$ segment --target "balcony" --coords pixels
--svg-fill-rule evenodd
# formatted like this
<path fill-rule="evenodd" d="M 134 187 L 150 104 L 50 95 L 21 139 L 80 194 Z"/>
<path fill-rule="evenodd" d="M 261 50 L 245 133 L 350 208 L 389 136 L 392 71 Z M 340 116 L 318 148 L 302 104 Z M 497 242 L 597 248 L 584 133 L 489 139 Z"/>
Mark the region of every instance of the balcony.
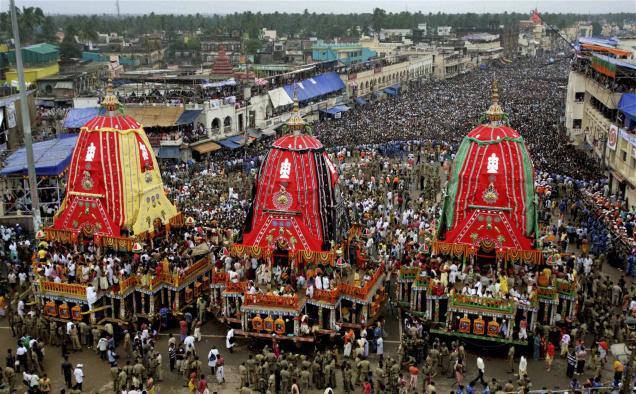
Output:
<path fill-rule="evenodd" d="M 180 147 L 183 143 L 183 138 L 180 134 L 177 138 L 162 138 L 160 142 L 160 146 L 165 146 Z"/>

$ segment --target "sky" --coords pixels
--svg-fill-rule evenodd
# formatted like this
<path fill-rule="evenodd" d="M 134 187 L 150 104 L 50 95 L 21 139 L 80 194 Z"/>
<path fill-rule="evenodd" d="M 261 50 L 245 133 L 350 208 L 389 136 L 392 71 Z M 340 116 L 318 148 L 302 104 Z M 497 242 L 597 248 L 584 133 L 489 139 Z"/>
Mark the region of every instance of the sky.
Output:
<path fill-rule="evenodd" d="M 301 12 L 307 8 L 309 12 L 326 13 L 349 13 L 372 12 L 373 8 L 379 7 L 391 12 L 410 11 L 454 13 L 473 12 L 478 13 L 519 12 L 526 13 L 537 7 L 540 12 L 561 13 L 601 13 L 636 12 L 636 0 L 459 0 L 315 0 L 311 1 L 299 0 L 172 0 L 119 0 L 121 14 L 140 14 L 154 12 L 158 14 L 224 14 L 249 10 L 255 12 Z M 17 6 L 38 6 L 48 14 L 116 14 L 116 0 L 15 0 Z M 9 0 L 0 0 L 0 10 L 8 8 Z"/>

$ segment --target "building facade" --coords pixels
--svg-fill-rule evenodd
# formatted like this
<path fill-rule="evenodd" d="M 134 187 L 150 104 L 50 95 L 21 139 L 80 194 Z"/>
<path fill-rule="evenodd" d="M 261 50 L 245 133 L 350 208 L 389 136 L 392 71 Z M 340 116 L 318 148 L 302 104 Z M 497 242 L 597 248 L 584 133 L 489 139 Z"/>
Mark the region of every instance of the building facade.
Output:
<path fill-rule="evenodd" d="M 312 58 L 314 62 L 332 61 L 336 60 L 346 65 L 366 62 L 377 55 L 377 53 L 365 47 L 358 43 L 349 44 L 339 43 L 329 43 L 319 42 L 312 45 Z"/>

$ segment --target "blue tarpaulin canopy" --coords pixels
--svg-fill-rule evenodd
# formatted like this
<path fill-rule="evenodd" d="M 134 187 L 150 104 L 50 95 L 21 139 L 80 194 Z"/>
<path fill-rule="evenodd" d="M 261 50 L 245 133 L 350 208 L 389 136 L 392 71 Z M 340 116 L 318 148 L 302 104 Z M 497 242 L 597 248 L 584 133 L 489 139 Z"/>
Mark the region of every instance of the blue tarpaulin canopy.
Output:
<path fill-rule="evenodd" d="M 241 145 L 234 143 L 230 138 L 222 140 L 216 142 L 225 148 L 232 149 L 236 149 L 240 147 Z"/>
<path fill-rule="evenodd" d="M 33 155 L 34 157 L 36 176 L 56 176 L 62 173 L 70 163 L 73 151 L 77 141 L 78 135 L 72 135 L 65 138 L 58 138 L 33 144 Z M 21 148 L 9 156 L 5 162 L 5 166 L 0 173 L 2 175 L 10 175 L 27 174 L 27 165 L 26 152 L 25 148 Z"/>
<path fill-rule="evenodd" d="M 298 101 L 305 101 L 334 92 L 344 89 L 345 85 L 336 72 L 327 72 L 295 83 L 284 86 L 284 89 L 289 97 L 294 97 L 294 91 L 297 92 Z"/>
<path fill-rule="evenodd" d="M 367 103 L 367 101 L 363 98 L 365 97 L 357 97 L 355 100 L 358 105 L 366 105 Z"/>
<path fill-rule="evenodd" d="M 164 146 L 160 147 L 157 154 L 157 158 L 164 159 L 180 159 L 180 148 L 177 146 Z"/>
<path fill-rule="evenodd" d="M 329 114 L 334 115 L 337 113 L 344 112 L 348 111 L 350 109 L 348 106 L 344 105 L 339 105 L 327 109 L 322 112 L 324 112 Z"/>
<path fill-rule="evenodd" d="M 80 128 L 84 126 L 87 122 L 99 114 L 100 108 L 89 107 L 91 108 L 74 108 L 70 109 L 65 118 L 63 124 L 64 128 Z"/>
<path fill-rule="evenodd" d="M 624 93 L 621 98 L 618 105 L 618 111 L 622 112 L 636 122 L 636 93 Z"/>
<path fill-rule="evenodd" d="M 202 112 L 201 108 L 195 110 L 186 110 L 182 112 L 182 113 L 175 123 L 175 125 L 181 125 L 190 124 L 194 123 L 199 116 Z"/>
<path fill-rule="evenodd" d="M 237 145 L 241 146 L 245 144 L 245 139 L 244 135 L 240 134 L 242 135 L 238 135 L 227 138 L 233 143 Z"/>
<path fill-rule="evenodd" d="M 384 92 L 392 96 L 396 96 L 399 93 L 400 89 L 400 84 L 395 84 L 388 87 L 383 90 Z"/>

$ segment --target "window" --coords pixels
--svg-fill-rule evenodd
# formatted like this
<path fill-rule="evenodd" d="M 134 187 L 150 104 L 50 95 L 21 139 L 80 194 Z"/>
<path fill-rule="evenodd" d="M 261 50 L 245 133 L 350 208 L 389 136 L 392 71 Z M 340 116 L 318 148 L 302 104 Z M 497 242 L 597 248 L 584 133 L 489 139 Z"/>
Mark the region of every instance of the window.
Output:
<path fill-rule="evenodd" d="M 585 92 L 576 92 L 575 95 L 575 101 L 578 102 L 584 102 Z"/>
<path fill-rule="evenodd" d="M 624 160 L 624 163 L 627 159 L 627 152 L 625 150 L 621 150 L 621 158 L 623 162 Z"/>
<path fill-rule="evenodd" d="M 573 119 L 573 129 L 580 129 L 582 126 L 582 119 Z"/>
<path fill-rule="evenodd" d="M 636 168 L 636 157 L 632 157 L 630 163 L 630 167 L 632 168 Z"/>

